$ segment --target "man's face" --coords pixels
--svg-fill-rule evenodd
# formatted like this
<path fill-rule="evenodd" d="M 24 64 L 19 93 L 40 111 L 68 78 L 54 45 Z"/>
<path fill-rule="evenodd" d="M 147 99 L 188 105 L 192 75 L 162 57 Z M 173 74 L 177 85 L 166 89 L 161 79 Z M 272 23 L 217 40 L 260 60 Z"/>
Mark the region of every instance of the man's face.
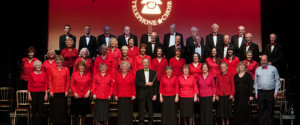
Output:
<path fill-rule="evenodd" d="M 71 30 L 72 29 L 68 26 L 65 26 L 64 30 L 66 34 L 69 34 Z"/>
<path fill-rule="evenodd" d="M 152 34 L 151 33 L 153 32 L 153 28 L 150 24 L 150 27 L 149 25 L 147 29 L 148 33 Z"/>
<path fill-rule="evenodd" d="M 261 59 L 261 64 L 262 66 L 266 66 L 268 64 L 267 57 L 268 56 L 263 55 Z"/>
<path fill-rule="evenodd" d="M 251 42 L 252 36 L 250 34 L 246 34 L 246 37 L 245 35 L 247 43 Z"/>
<path fill-rule="evenodd" d="M 174 33 L 175 31 L 175 27 L 176 26 L 172 25 L 169 27 L 170 33 Z"/>
<path fill-rule="evenodd" d="M 239 35 L 243 35 L 245 33 L 245 29 L 243 27 L 239 27 Z"/>
<path fill-rule="evenodd" d="M 216 25 L 215 24 L 212 28 L 213 33 L 217 33 L 219 29 L 220 28 Z"/>
<path fill-rule="evenodd" d="M 149 62 L 146 58 L 145 61 L 144 59 L 142 63 L 144 68 L 147 69 L 148 69 L 149 65 Z"/>
<path fill-rule="evenodd" d="M 271 33 L 270 38 L 271 43 L 275 43 L 276 36 L 273 34 L 272 35 Z"/>
<path fill-rule="evenodd" d="M 156 34 L 155 33 L 151 33 L 150 37 L 151 35 L 151 41 L 154 42 L 156 38 Z"/>
<path fill-rule="evenodd" d="M 104 29 L 104 33 L 107 34 L 111 33 L 110 32 L 110 28 L 109 27 L 105 27 Z"/>
<path fill-rule="evenodd" d="M 224 36 L 224 43 L 227 44 L 228 44 L 230 40 L 228 36 Z"/>
<path fill-rule="evenodd" d="M 90 34 L 90 32 L 91 28 L 89 27 L 85 27 L 85 32 L 86 34 Z"/>
<path fill-rule="evenodd" d="M 175 40 L 175 44 L 178 45 L 180 44 L 180 40 L 182 38 L 180 36 L 176 36 Z"/>
<path fill-rule="evenodd" d="M 130 34 L 130 26 L 129 28 L 128 26 L 124 28 L 124 33 L 127 34 L 125 35 Z"/>

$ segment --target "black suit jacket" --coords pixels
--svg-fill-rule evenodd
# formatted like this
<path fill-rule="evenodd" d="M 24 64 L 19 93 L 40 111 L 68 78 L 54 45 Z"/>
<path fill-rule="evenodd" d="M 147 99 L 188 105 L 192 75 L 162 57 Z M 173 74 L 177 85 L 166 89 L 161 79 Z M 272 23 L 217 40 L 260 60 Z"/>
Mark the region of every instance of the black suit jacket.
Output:
<path fill-rule="evenodd" d="M 118 36 L 118 40 L 117 38 L 118 42 L 118 48 L 120 48 L 120 50 L 122 46 L 128 46 L 128 45 L 125 38 L 125 34 Z M 138 47 L 138 43 L 137 36 L 132 34 L 131 33 L 129 37 L 134 39 L 134 46 Z"/>
<path fill-rule="evenodd" d="M 281 60 L 283 56 L 282 50 L 282 46 L 281 45 L 276 43 L 274 47 L 272 53 L 271 50 L 271 46 L 272 45 L 268 44 L 265 46 L 265 50 L 264 55 L 265 53 L 268 57 L 268 61 L 272 63 L 272 65 L 273 65 L 278 68 L 281 63 L 282 60 Z"/>
<path fill-rule="evenodd" d="M 168 61 L 172 58 L 175 57 L 175 52 L 176 48 L 174 44 L 173 46 L 169 47 L 167 52 L 169 52 L 165 54 L 167 55 L 165 56 Z M 187 60 L 186 51 L 186 47 L 185 46 L 181 46 L 181 58 L 185 59 L 185 62 Z"/>
<path fill-rule="evenodd" d="M 239 37 L 238 36 L 240 35 L 233 35 L 231 38 L 231 44 L 233 45 L 235 54 L 238 58 L 241 58 L 242 50 L 241 49 L 242 45 L 246 43 L 245 35 L 243 35 L 243 37 L 242 42 L 240 48 L 239 45 L 238 39 Z"/>
<path fill-rule="evenodd" d="M 157 49 L 158 47 L 162 47 L 162 44 L 158 41 L 156 41 L 154 45 L 156 45 L 154 47 L 154 51 L 152 54 L 152 46 L 151 42 L 147 42 L 146 45 L 147 45 L 146 54 L 152 57 L 150 58 L 152 59 L 156 58 L 157 54 L 155 53 L 157 53 Z"/>
<path fill-rule="evenodd" d="M 64 48 L 66 48 L 66 42 L 65 44 L 66 38 L 65 34 L 64 34 L 60 36 L 59 39 L 59 48 L 61 52 Z M 73 47 L 74 49 L 76 46 L 76 36 L 75 36 L 71 34 L 70 35 L 69 37 L 73 39 L 74 42 Z"/>
<path fill-rule="evenodd" d="M 144 44 L 142 43 L 147 44 L 148 42 L 148 33 L 144 34 L 143 33 L 140 40 L 140 44 Z M 159 36 L 157 36 L 156 41 L 159 41 Z"/>
<path fill-rule="evenodd" d="M 252 42 L 249 44 L 251 44 L 248 50 L 252 50 L 252 59 L 257 62 L 260 62 L 259 57 L 259 50 L 258 45 Z M 242 55 L 240 59 L 241 60 L 245 60 L 246 58 L 246 44 L 243 44 L 241 47 L 242 51 Z"/>
<path fill-rule="evenodd" d="M 96 44 L 97 40 L 96 42 L 96 37 L 92 35 L 90 35 L 90 40 L 88 46 L 86 40 L 86 36 L 84 35 L 80 37 L 78 51 L 81 52 L 79 51 L 83 48 L 87 48 L 89 51 L 89 57 L 91 58 L 96 56 L 96 46 L 97 48 Z"/>
<path fill-rule="evenodd" d="M 153 82 L 153 86 L 146 86 L 146 80 L 144 72 L 144 69 L 143 69 L 136 71 L 135 85 L 136 87 L 137 99 L 144 99 L 147 97 L 145 96 L 150 97 L 151 100 L 154 95 L 158 95 L 158 89 L 157 82 L 156 77 L 157 79 L 156 72 L 153 70 L 149 69 L 149 82 Z"/>
<path fill-rule="evenodd" d="M 105 35 L 106 34 L 102 34 L 98 36 L 97 39 L 97 49 L 99 49 L 102 44 L 106 44 Z M 109 38 L 113 38 L 112 37 L 116 38 L 117 37 L 111 34 L 109 34 Z"/>
<path fill-rule="evenodd" d="M 168 33 L 164 35 L 163 45 L 165 52 L 167 58 L 167 54 L 171 53 L 167 51 L 169 51 L 168 47 L 169 48 L 170 37 L 170 33 Z M 183 46 L 184 45 L 183 42 L 184 44 L 183 39 L 183 35 L 179 33 L 176 32 L 175 36 L 176 34 L 175 39 L 177 35 L 181 36 L 181 39 L 180 42 L 181 40 L 180 45 Z M 168 57 L 170 57 L 169 55 Z"/>
<path fill-rule="evenodd" d="M 218 47 L 223 46 L 224 42 L 224 35 L 218 33 L 217 36 L 217 42 L 215 47 L 213 39 L 213 33 L 212 33 L 206 36 L 206 43 L 205 43 L 208 50 L 209 50 L 210 52 L 213 47 L 220 48 Z"/>
<path fill-rule="evenodd" d="M 222 60 L 224 57 L 224 47 L 225 43 L 224 45 L 219 47 L 218 50 L 219 52 L 219 56 Z M 231 47 L 232 47 L 234 46 L 230 43 L 228 43 L 228 48 Z M 239 56 L 238 58 L 240 59 Z M 227 52 L 226 53 L 227 55 Z M 236 56 L 236 55 L 235 54 L 235 56 Z"/>
<path fill-rule="evenodd" d="M 193 61 L 192 57 L 193 59 L 193 55 L 195 51 L 195 43 L 193 38 L 192 36 L 186 39 L 186 54 L 187 58 L 186 60 L 187 64 L 191 63 Z M 200 41 L 201 49 L 202 52 L 201 53 L 202 58 L 201 56 L 201 62 L 204 60 L 205 61 L 206 50 L 204 49 L 206 49 L 204 45 L 204 40 L 202 36 L 201 38 L 201 43 Z"/>

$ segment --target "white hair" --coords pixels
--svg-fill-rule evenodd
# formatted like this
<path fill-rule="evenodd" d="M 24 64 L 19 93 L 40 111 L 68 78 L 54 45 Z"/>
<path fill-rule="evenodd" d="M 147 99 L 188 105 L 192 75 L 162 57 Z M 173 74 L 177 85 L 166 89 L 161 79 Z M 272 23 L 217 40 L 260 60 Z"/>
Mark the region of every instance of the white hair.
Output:
<path fill-rule="evenodd" d="M 243 29 L 245 30 L 245 27 L 243 26 L 239 26 L 238 29 L 242 28 Z"/>
<path fill-rule="evenodd" d="M 87 51 L 87 55 L 89 56 L 89 50 L 87 48 L 83 48 L 80 50 L 79 57 L 81 57 L 81 53 L 84 51 Z"/>
<path fill-rule="evenodd" d="M 128 47 L 126 46 L 122 46 L 121 48 L 121 52 L 123 50 L 127 50 L 128 52 Z"/>
<path fill-rule="evenodd" d="M 37 64 L 41 64 L 42 66 L 42 62 L 38 60 L 36 60 L 35 62 L 34 60 L 33 67 L 35 68 Z"/>
<path fill-rule="evenodd" d="M 176 28 L 176 24 L 171 24 L 169 25 L 174 27 L 175 30 Z"/>
<path fill-rule="evenodd" d="M 125 64 L 128 68 L 129 69 L 130 68 L 130 64 L 126 61 L 123 61 L 122 63 L 121 61 L 120 68 L 121 69 L 125 68 L 124 67 Z"/>
<path fill-rule="evenodd" d="M 216 26 L 218 29 L 219 27 L 219 25 L 215 23 L 214 24 L 213 23 L 211 27 L 214 28 Z"/>
<path fill-rule="evenodd" d="M 194 27 L 191 27 L 191 31 L 195 31 L 194 30 L 198 32 L 198 28 L 196 26 L 192 26 Z"/>

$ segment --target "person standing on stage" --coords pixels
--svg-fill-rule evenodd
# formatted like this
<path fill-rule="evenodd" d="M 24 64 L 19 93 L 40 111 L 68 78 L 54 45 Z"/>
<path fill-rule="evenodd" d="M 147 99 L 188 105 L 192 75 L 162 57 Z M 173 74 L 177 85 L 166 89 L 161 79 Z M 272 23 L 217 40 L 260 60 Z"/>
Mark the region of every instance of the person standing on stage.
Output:
<path fill-rule="evenodd" d="M 134 44 L 137 48 L 138 46 L 137 36 L 132 34 L 131 33 L 130 28 L 129 26 L 125 26 L 123 32 L 125 33 L 119 36 L 118 37 L 117 42 L 118 40 L 118 46 L 120 50 L 122 46 L 128 46 L 128 40 L 129 38 L 133 38 L 134 40 Z"/>
<path fill-rule="evenodd" d="M 66 41 L 66 45 L 68 46 L 61 51 L 61 55 L 64 59 L 63 67 L 64 65 L 64 67 L 68 67 L 71 74 L 72 74 L 73 70 L 73 67 L 75 62 L 79 55 L 78 56 L 78 51 L 75 47 L 74 49 L 73 46 L 74 42 L 73 39 L 69 38 Z"/>
<path fill-rule="evenodd" d="M 92 58 L 90 59 L 95 60 L 96 54 L 97 41 L 95 36 L 91 35 L 91 27 L 89 26 L 85 26 L 85 35 L 81 36 L 79 40 L 79 45 L 78 49 L 80 52 L 82 48 L 87 48 L 89 52 L 89 56 L 88 54 L 89 58 Z"/>
<path fill-rule="evenodd" d="M 59 37 L 59 48 L 60 52 L 64 49 L 66 48 L 66 44 L 65 41 L 69 38 L 71 38 L 74 42 L 75 43 L 71 46 L 74 48 L 76 48 L 76 36 L 75 36 L 70 33 L 71 29 L 71 26 L 69 25 L 65 25 L 64 28 L 65 33 Z"/>

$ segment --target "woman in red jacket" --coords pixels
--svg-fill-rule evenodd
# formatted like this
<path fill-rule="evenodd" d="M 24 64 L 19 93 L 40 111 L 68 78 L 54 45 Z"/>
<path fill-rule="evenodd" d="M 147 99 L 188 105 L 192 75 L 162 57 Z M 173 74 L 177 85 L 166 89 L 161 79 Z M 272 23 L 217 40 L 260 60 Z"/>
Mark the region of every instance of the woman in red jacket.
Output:
<path fill-rule="evenodd" d="M 78 71 L 77 71 L 72 74 L 71 85 L 72 96 L 71 101 L 71 113 L 74 117 L 75 124 L 80 124 L 85 123 L 85 118 L 86 114 L 90 113 L 91 109 L 91 104 L 89 96 L 90 96 L 92 80 L 91 74 L 87 71 L 86 70 L 86 62 L 82 61 L 80 61 L 77 65 L 77 67 Z M 79 117 L 82 117 L 82 119 L 81 123 L 79 123 L 80 119 Z"/>
<path fill-rule="evenodd" d="M 33 64 L 34 62 L 38 60 L 38 59 L 34 57 L 34 56 L 36 52 L 35 48 L 31 46 L 26 50 L 26 56 L 28 57 L 23 58 L 21 63 L 20 66 L 20 83 L 17 84 L 16 87 L 17 90 L 27 90 L 28 82 L 29 77 L 30 73 L 34 71 Z"/>
<path fill-rule="evenodd" d="M 115 100 L 118 101 L 118 106 L 117 104 L 118 110 L 118 115 L 117 122 L 118 120 L 118 125 L 132 125 L 133 119 L 133 100 L 135 100 L 136 96 L 135 79 L 134 75 L 128 71 L 130 67 L 129 63 L 125 61 L 123 61 L 120 66 L 121 70 L 121 72 L 117 74 L 115 84 L 115 90 L 114 92 Z"/>
<path fill-rule="evenodd" d="M 30 73 L 30 75 L 28 81 L 28 100 L 31 101 L 32 118 L 33 124 L 34 125 L 40 125 L 41 123 L 41 119 L 42 111 L 44 100 L 46 101 L 48 98 L 47 91 L 48 77 L 45 72 L 43 72 L 41 71 L 42 63 L 38 60 L 33 63 L 34 71 Z"/>
<path fill-rule="evenodd" d="M 199 76 L 198 87 L 199 85 L 199 94 L 200 112 L 200 119 L 201 125 L 212 125 L 213 123 L 213 116 L 212 112 L 213 106 L 213 102 L 215 102 L 215 96 L 216 90 L 214 78 L 211 74 L 207 73 L 209 72 L 209 68 L 207 63 L 203 63 L 201 67 L 201 68 L 203 72 Z"/>
<path fill-rule="evenodd" d="M 109 47 L 108 51 L 107 56 L 112 57 L 113 61 L 117 61 L 120 57 L 121 59 L 121 52 L 119 48 L 118 50 L 118 42 L 116 38 L 112 37 L 111 39 L 110 37 L 109 43 Z"/>
<path fill-rule="evenodd" d="M 180 106 L 180 115 L 183 119 L 185 125 L 192 125 L 193 121 L 192 119 L 194 111 L 194 102 L 196 102 L 198 98 L 197 97 L 198 92 L 198 88 L 194 77 L 188 73 L 190 73 L 190 68 L 188 64 L 184 64 L 186 65 L 183 65 L 183 75 L 182 75 L 178 77 L 179 84 L 179 88 Z"/>
<path fill-rule="evenodd" d="M 107 67 L 106 73 L 110 75 L 114 78 L 115 69 L 115 65 L 114 65 L 115 63 L 112 57 L 107 55 L 108 51 L 108 46 L 106 44 L 102 44 L 99 49 L 101 55 L 97 56 L 94 63 L 94 72 L 93 70 L 94 76 L 95 76 L 99 74 L 100 74 L 99 68 L 100 64 L 105 63 Z"/>
<path fill-rule="evenodd" d="M 67 38 L 66 41 L 66 46 L 68 46 L 61 51 L 61 55 L 64 59 L 63 67 L 64 65 L 64 67 L 68 67 L 69 69 L 69 71 L 72 75 L 73 69 L 73 68 L 75 61 L 78 57 L 78 51 L 75 47 L 74 49 L 73 46 L 74 42 L 72 38 Z"/>
<path fill-rule="evenodd" d="M 199 53 L 194 53 L 193 56 L 193 62 L 189 64 L 190 69 L 190 73 L 193 77 L 194 76 L 195 79 L 198 84 L 199 79 L 198 81 L 200 75 L 202 72 L 201 68 L 202 64 L 200 61 L 201 61 L 201 58 Z"/>
<path fill-rule="evenodd" d="M 170 67 L 171 65 L 173 69 L 173 75 L 177 77 L 182 75 L 183 74 L 183 70 L 181 69 L 183 69 L 183 65 L 186 64 L 185 59 L 181 58 L 181 50 L 182 49 L 178 48 L 176 49 L 175 50 L 175 57 L 171 58 L 169 63 Z"/>
<path fill-rule="evenodd" d="M 227 56 L 223 58 L 222 62 L 224 62 L 228 65 L 228 69 L 227 72 L 232 74 L 235 75 L 236 73 L 236 69 L 239 62 L 239 58 L 235 56 L 234 52 L 234 48 L 232 47 L 228 47 L 227 52 Z"/>
<path fill-rule="evenodd" d="M 215 47 L 213 48 L 212 48 L 210 57 L 208 58 L 206 58 L 206 62 L 208 65 L 210 70 L 209 71 L 210 74 L 213 75 L 214 79 L 216 80 L 217 75 L 220 73 L 220 69 L 219 65 L 221 62 L 221 60 L 217 53 L 217 49 Z"/>
<path fill-rule="evenodd" d="M 152 69 L 151 64 L 151 57 L 148 55 L 146 55 L 146 50 L 147 46 L 146 44 L 142 44 L 139 46 L 140 54 L 141 55 L 135 56 L 134 63 L 135 66 L 134 67 L 135 71 L 139 70 L 143 68 L 142 61 L 144 58 L 148 58 L 149 62 L 150 60 L 149 64 L 149 68 Z"/>
<path fill-rule="evenodd" d="M 109 100 L 110 100 L 113 93 L 113 89 L 114 81 L 111 75 L 106 73 L 106 72 L 108 68 L 106 64 L 105 63 L 101 63 L 99 67 L 100 72 L 101 73 L 94 76 L 92 84 L 92 89 L 93 97 L 95 100 L 95 113 L 94 119 L 97 123 L 98 124 L 104 124 L 105 121 L 107 125 L 108 125 L 109 115 Z"/>
<path fill-rule="evenodd" d="M 128 49 L 129 47 L 128 52 L 128 58 L 129 56 L 132 60 L 133 59 L 134 62 L 135 56 L 141 55 L 140 54 L 140 52 L 138 47 L 134 46 L 134 41 L 133 37 L 130 37 L 128 40 Z"/>
<path fill-rule="evenodd" d="M 77 72 L 78 70 L 78 66 L 77 66 L 80 61 L 86 62 L 85 63 L 86 66 L 85 71 L 87 72 L 91 75 L 93 75 L 93 62 L 91 58 L 89 58 L 89 50 L 86 48 L 82 48 L 80 51 L 80 53 L 79 58 L 77 58 L 74 64 L 73 72 Z"/>
<path fill-rule="evenodd" d="M 217 117 L 222 119 L 222 125 L 225 125 L 225 118 L 226 120 L 226 124 L 229 125 L 229 118 L 233 116 L 232 113 L 232 102 L 234 98 L 235 91 L 234 76 L 234 75 L 228 72 L 227 71 L 228 66 L 227 65 L 224 61 L 220 64 L 221 70 L 221 74 L 220 72 L 217 76 L 216 83 L 216 100 L 218 101 L 217 110 Z"/>
<path fill-rule="evenodd" d="M 176 78 L 173 74 L 172 76 L 172 70 L 173 70 L 171 66 L 166 66 L 165 70 L 166 74 L 161 77 L 161 82 L 159 88 L 160 97 L 160 101 L 162 104 L 162 125 L 176 125 L 177 123 L 177 106 L 176 104 L 179 100 L 178 94 L 179 92 L 179 86 L 177 76 Z"/>
<path fill-rule="evenodd" d="M 247 67 L 247 72 L 251 74 L 249 75 L 251 75 L 253 80 L 255 79 L 254 74 L 255 76 L 255 72 L 258 67 L 258 63 L 252 59 L 252 51 L 250 50 L 249 49 L 246 55 L 247 59 L 242 62 L 246 62 L 245 63 Z"/>
<path fill-rule="evenodd" d="M 67 67 L 63 67 L 62 64 L 64 62 L 64 58 L 62 56 L 58 55 L 57 57 L 56 55 L 55 61 L 57 65 L 55 68 L 51 69 L 49 76 L 49 86 L 51 110 L 50 114 L 50 118 L 53 125 L 58 124 L 65 124 L 67 121 L 67 98 L 69 90 L 70 80 L 70 75 L 69 70 Z"/>
<path fill-rule="evenodd" d="M 55 59 L 56 55 L 56 52 L 52 49 L 50 49 L 47 53 L 46 58 L 49 60 L 44 61 L 42 67 L 42 71 L 46 73 L 47 74 L 49 74 L 51 69 L 56 67 Z"/>

